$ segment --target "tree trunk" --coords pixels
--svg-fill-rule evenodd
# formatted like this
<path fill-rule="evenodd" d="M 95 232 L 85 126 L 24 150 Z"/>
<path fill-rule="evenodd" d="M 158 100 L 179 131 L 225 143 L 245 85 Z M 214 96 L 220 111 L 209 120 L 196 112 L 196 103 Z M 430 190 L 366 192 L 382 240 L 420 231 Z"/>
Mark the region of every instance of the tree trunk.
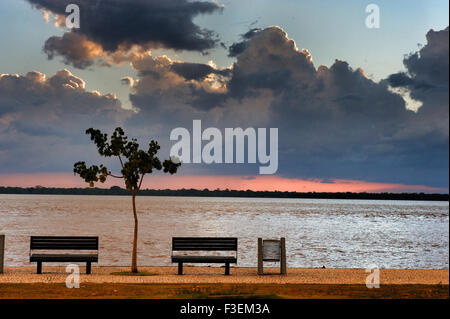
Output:
<path fill-rule="evenodd" d="M 134 218 L 134 233 L 133 244 L 132 257 L 132 261 L 131 272 L 136 273 L 138 273 L 137 262 L 137 251 L 138 231 L 138 219 L 136 209 L 135 198 L 136 196 L 133 192 L 132 197 L 133 212 Z"/>

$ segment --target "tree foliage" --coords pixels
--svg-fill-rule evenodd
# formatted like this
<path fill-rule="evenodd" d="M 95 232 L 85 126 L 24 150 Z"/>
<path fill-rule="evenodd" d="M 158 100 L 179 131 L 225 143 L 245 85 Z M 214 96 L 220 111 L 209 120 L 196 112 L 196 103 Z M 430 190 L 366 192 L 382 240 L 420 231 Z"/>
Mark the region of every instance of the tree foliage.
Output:
<path fill-rule="evenodd" d="M 154 170 L 162 170 L 166 173 L 174 174 L 182 163 L 170 160 L 164 160 L 163 164 L 156 155 L 160 147 L 157 141 L 152 140 L 149 144 L 148 150 L 146 151 L 139 149 L 139 145 L 136 139 L 128 140 L 122 128 L 117 127 L 108 141 L 108 135 L 103 133 L 97 129 L 90 128 L 86 130 L 86 134 L 90 135 L 90 139 L 94 142 L 100 155 L 104 157 L 110 157 L 117 156 L 121 164 L 121 175 L 115 175 L 103 164 L 99 166 L 95 165 L 87 167 L 85 161 L 79 161 L 74 164 L 74 173 L 78 175 L 93 187 L 95 182 L 99 182 L 104 183 L 108 176 L 124 179 L 126 188 L 133 193 L 137 193 L 141 186 L 144 175 L 153 173 Z"/>

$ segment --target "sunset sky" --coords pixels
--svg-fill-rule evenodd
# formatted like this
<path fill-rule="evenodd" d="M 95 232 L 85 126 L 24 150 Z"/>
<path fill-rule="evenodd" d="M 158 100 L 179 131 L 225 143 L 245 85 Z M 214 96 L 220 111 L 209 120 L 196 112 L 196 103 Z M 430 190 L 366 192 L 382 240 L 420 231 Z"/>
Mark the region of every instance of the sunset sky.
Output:
<path fill-rule="evenodd" d="M 173 142 L 169 140 L 170 131 L 180 126 L 192 131 L 192 120 L 201 119 L 203 128 L 278 128 L 278 172 L 273 175 L 258 175 L 259 164 L 183 164 L 175 176 L 158 174 L 145 177 L 144 188 L 189 188 L 273 190 L 288 191 L 449 192 L 449 186 L 449 20 L 448 1 L 371 1 L 229 0 L 219 1 L 151 0 L 1 0 L 0 9 L 0 186 L 85 187 L 83 181 L 72 173 L 74 163 L 81 160 L 91 164 L 105 163 L 113 171 L 119 171 L 118 161 L 101 159 L 84 131 L 91 126 L 111 134 L 115 127 L 122 126 L 130 137 L 136 137 L 144 149 L 151 139 L 159 140 L 161 157 L 166 159 Z M 65 8 L 70 2 L 80 6 L 80 29 L 68 29 L 65 25 Z M 376 3 L 380 9 L 380 29 L 369 29 L 365 24 L 368 3 Z M 115 180 L 98 187 L 124 186 Z"/>

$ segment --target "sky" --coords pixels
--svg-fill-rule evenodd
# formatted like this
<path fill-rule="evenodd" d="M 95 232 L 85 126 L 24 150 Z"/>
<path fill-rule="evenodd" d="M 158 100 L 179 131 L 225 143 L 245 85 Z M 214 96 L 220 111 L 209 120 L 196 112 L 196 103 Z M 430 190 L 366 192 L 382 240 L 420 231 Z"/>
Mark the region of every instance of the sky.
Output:
<path fill-rule="evenodd" d="M 200 119 L 204 128 L 278 128 L 278 171 L 272 175 L 259 175 L 257 164 L 183 164 L 178 174 L 147 176 L 144 181 L 144 188 L 190 188 L 310 191 L 338 191 L 449 192 L 448 157 L 448 10 L 448 1 L 349 1 L 249 0 L 242 1 L 134 0 L 2 0 L 0 8 L 0 186 L 84 186 L 83 181 L 72 174 L 73 163 L 81 159 L 91 164 L 106 163 L 111 170 L 119 170 L 118 162 L 100 158 L 85 131 L 90 126 L 109 132 L 121 125 L 130 137 L 137 137 L 143 146 L 151 139 L 157 139 L 161 146 L 161 157 L 165 158 L 174 142 L 169 140 L 170 131 L 180 126 L 192 131 L 192 120 Z M 80 29 L 70 29 L 65 26 L 65 8 L 70 2 L 80 6 Z M 366 27 L 366 5 L 375 3 L 380 9 L 380 28 Z M 103 187 L 118 185 L 118 181 L 108 181 Z"/>

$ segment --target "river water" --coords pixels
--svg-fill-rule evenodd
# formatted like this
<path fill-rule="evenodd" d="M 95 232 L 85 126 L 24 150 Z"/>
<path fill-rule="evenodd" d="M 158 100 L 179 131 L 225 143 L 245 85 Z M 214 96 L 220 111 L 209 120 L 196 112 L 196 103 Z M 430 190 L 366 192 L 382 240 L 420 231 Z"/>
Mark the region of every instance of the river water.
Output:
<path fill-rule="evenodd" d="M 139 265 L 170 265 L 171 238 L 178 236 L 238 237 L 238 266 L 255 267 L 257 260 L 257 237 L 270 239 L 286 237 L 288 267 L 364 268 L 373 263 L 381 268 L 449 268 L 449 202 L 362 200 L 239 198 L 177 197 L 137 197 L 137 204 L 139 219 Z M 29 235 L 100 236 L 99 265 L 130 265 L 133 228 L 133 217 L 131 209 L 131 198 L 126 196 L 19 195 L 0 195 L 0 232 L 6 235 L 5 266 L 29 266 Z"/>

